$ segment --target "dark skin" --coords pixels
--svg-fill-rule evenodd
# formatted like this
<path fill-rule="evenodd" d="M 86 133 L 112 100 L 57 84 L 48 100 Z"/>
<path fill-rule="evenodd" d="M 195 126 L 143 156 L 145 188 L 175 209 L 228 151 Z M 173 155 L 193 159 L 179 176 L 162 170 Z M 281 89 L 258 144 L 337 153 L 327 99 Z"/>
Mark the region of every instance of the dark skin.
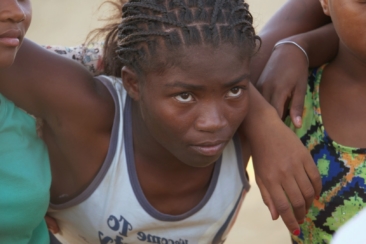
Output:
<path fill-rule="evenodd" d="M 2 0 L 0 3 L 0 67 L 10 66 L 13 62 L 15 58 L 16 54 L 20 47 L 22 41 L 31 21 L 31 8 L 30 1 L 8 0 Z"/>
<path fill-rule="evenodd" d="M 53 203 L 60 203 L 72 198 L 85 189 L 98 171 L 107 153 L 114 113 L 114 106 L 111 96 L 104 86 L 98 82 L 85 70 L 80 66 L 71 61 L 51 53 L 26 40 L 12 68 L 2 70 L 0 79 L 2 80 L 0 87 L 1 91 L 18 105 L 36 116 L 45 119 L 44 138 L 49 149 L 52 164 L 53 178 L 51 193 Z M 281 145 L 283 152 L 293 147 L 292 153 L 311 162 L 298 140 L 283 124 L 271 122 L 271 128 L 275 125 L 278 130 L 262 130 L 269 123 L 257 120 L 256 125 L 264 125 L 259 127 L 262 132 L 268 132 L 266 136 L 276 141 L 266 140 L 271 144 Z M 283 154 L 278 146 L 275 156 L 283 160 Z M 285 170 L 286 174 L 281 176 L 281 180 L 289 176 L 289 171 Z M 272 138 L 273 134 L 281 136 Z M 268 180 L 272 186 L 274 181 Z M 203 191 L 199 186 L 196 190 Z M 190 199 L 192 206 L 195 201 Z M 271 172 L 276 172 L 276 167 L 272 164 L 275 170 Z M 33 57 L 37 56 L 36 63 Z M 290 140 L 283 141 L 284 137 Z M 67 87 L 73 87 L 72 91 Z M 241 133 L 242 139 L 245 134 Z M 270 149 L 269 154 L 274 150 Z M 302 161 L 297 161 L 302 165 Z"/>
<path fill-rule="evenodd" d="M 192 71 L 193 76 L 185 71 L 185 66 L 167 71 L 165 75 L 146 74 L 144 82 L 130 68 L 123 68 L 122 73 L 125 88 L 134 100 L 132 117 L 135 127 L 133 131 L 137 172 L 147 199 L 160 211 L 164 213 L 178 214 L 189 210 L 201 200 L 207 189 L 213 169 L 212 165 L 220 156 L 225 146 L 236 131 L 247 114 L 248 104 L 249 65 L 248 60 L 242 61 L 237 58 L 235 48 L 222 46 L 218 51 L 199 47 L 199 52 L 194 49 L 195 55 L 187 55 L 187 66 Z M 101 166 L 107 153 L 114 114 L 114 106 L 112 98 L 104 86 L 93 78 L 88 72 L 71 61 L 52 54 L 29 42 L 25 42 L 26 51 L 19 53 L 14 66 L 2 71 L 0 88 L 3 94 L 9 97 L 19 106 L 45 121 L 43 135 L 48 147 L 51 161 L 53 181 L 51 188 L 51 202 L 62 203 L 76 196 L 87 187 Z M 187 103 L 178 102 L 176 96 L 185 96 L 185 92 L 191 94 L 195 101 Z M 15 75 L 12 68 L 22 66 L 29 79 L 24 79 L 22 74 Z M 38 65 L 43 68 L 42 72 L 43 78 L 33 80 L 32 77 L 38 77 Z M 33 61 L 32 67 L 25 68 L 37 53 L 37 62 Z M 211 62 L 207 61 L 207 54 L 218 57 Z M 183 176 L 193 180 L 183 184 L 181 180 Z M 199 91 L 186 88 L 192 85 L 200 87 Z M 246 150 L 244 155 L 247 163 L 250 153 Z M 159 177 L 170 172 L 171 178 Z M 178 120 L 173 123 L 163 123 L 171 121 L 175 116 Z M 179 87 L 174 85 L 178 79 L 180 83 Z M 180 202 L 172 209 L 172 203 Z M 13 79 L 6 78 L 9 73 Z M 160 106 L 167 107 L 161 111 Z M 13 89 L 21 85 L 21 89 Z M 66 87 L 74 87 L 71 91 Z M 198 66 L 188 66 L 193 63 Z M 144 143 L 137 143 L 143 139 Z"/>
<path fill-rule="evenodd" d="M 283 40 L 288 41 L 293 41 L 303 47 L 309 57 L 309 64 L 305 55 L 297 46 L 290 44 L 284 44 L 277 47 L 273 52 L 257 84 L 263 95 L 276 109 L 280 118 L 285 118 L 288 114 L 288 109 L 290 106 L 290 115 L 293 123 L 297 128 L 301 127 L 302 121 L 301 117 L 304 105 L 304 97 L 307 89 L 308 67 L 318 67 L 335 57 L 338 48 L 338 37 L 334 29 L 333 24 L 328 24 L 315 30 L 290 37 Z"/>
<path fill-rule="evenodd" d="M 134 99 L 132 115 L 135 162 L 140 183 L 145 194 L 150 203 L 158 210 L 163 213 L 175 215 L 182 214 L 196 206 L 203 198 L 209 185 L 215 162 L 247 114 L 249 102 L 249 64 L 248 60 L 243 61 L 236 57 L 236 48 L 224 44 L 219 50 L 208 47 L 193 47 L 184 51 L 185 55 L 184 60 L 179 66 L 169 69 L 163 74 L 148 73 L 144 79 L 140 79 L 128 68 L 123 69 L 122 75 L 126 89 Z M 243 153 L 245 167 L 250 155 L 248 149 Z M 213 58 L 208 60 L 208 56 Z"/>
<path fill-rule="evenodd" d="M 295 0 L 288 0 L 275 14 L 267 23 L 260 32 L 260 36 L 262 40 L 262 46 L 257 58 L 253 59 L 251 66 L 253 83 L 256 84 L 272 52 L 272 48 L 276 42 L 287 37 L 316 29 L 330 22 L 330 18 L 324 14 L 318 0 L 305 0 L 301 1 Z"/>
<path fill-rule="evenodd" d="M 16 75 L 12 73 L 13 81 L 3 83 L 6 79 L 3 75 L 0 87 L 2 94 L 9 97 L 20 107 L 44 120 L 43 136 L 49 151 L 53 179 L 51 187 L 51 200 L 55 203 L 65 202 L 77 195 L 88 186 L 103 162 L 108 151 L 110 134 L 114 116 L 114 103 L 108 90 L 100 82 L 95 80 L 84 68 L 66 59 L 48 53 L 40 47 L 30 42 L 24 42 L 25 52 L 19 52 L 14 66 L 1 74 L 11 73 L 12 68 L 21 66 L 25 69 L 24 74 L 28 73 L 30 79 L 26 80 L 23 74 Z M 40 69 L 25 68 L 31 62 Z M 44 80 L 31 79 L 37 77 L 42 73 Z M 13 88 L 22 83 L 22 88 L 17 91 Z M 51 71 L 49 72 L 42 71 L 41 66 Z M 31 57 L 37 56 L 37 62 Z M 67 196 L 60 199 L 60 195 Z M 56 69 L 52 64 L 58 65 Z M 73 87 L 72 91 L 67 87 Z M 27 90 L 29 94 L 25 95 Z"/>
<path fill-rule="evenodd" d="M 363 105 L 366 101 L 365 91 L 366 91 L 365 79 L 366 75 L 366 51 L 365 47 L 366 37 L 363 24 L 366 20 L 366 8 L 365 1 L 359 1 L 353 0 L 349 1 L 333 0 L 323 0 L 321 1 L 325 14 L 332 16 L 334 27 L 340 39 L 338 55 L 324 70 L 320 86 L 320 101 L 323 121 L 325 129 L 331 138 L 338 143 L 352 147 L 361 148 L 366 148 L 365 138 L 366 134 L 364 129 L 366 121 L 366 109 Z"/>
<path fill-rule="evenodd" d="M 320 175 L 315 168 L 312 160 L 299 162 L 300 153 L 293 154 L 288 152 L 285 154 L 286 160 L 294 162 L 293 164 L 279 165 L 268 163 L 266 167 L 260 167 L 254 162 L 268 161 L 262 149 L 263 139 L 273 132 L 265 129 L 274 125 L 264 126 L 260 131 L 246 130 L 245 132 L 251 141 L 252 155 L 256 176 L 256 180 L 261 192 L 264 202 L 269 208 L 273 219 L 277 219 L 280 215 L 288 229 L 292 232 L 299 228 L 298 222 L 302 222 L 306 212 L 315 197 L 319 196 L 321 189 Z M 318 0 L 307 0 L 303 1 L 289 0 L 284 5 L 268 22 L 262 30 L 260 36 L 262 40 L 262 44 L 260 52 L 253 59 L 251 65 L 251 80 L 255 85 L 259 78 L 272 52 L 273 47 L 276 42 L 284 38 L 312 30 L 322 26 L 330 22 L 330 18 L 323 13 Z M 268 96 L 265 98 L 276 108 L 284 106 L 283 103 L 278 105 L 279 102 L 286 101 L 287 97 L 292 95 L 293 89 L 301 89 L 304 79 L 300 79 L 298 83 L 292 84 L 292 79 L 297 73 L 286 78 L 283 82 L 296 88 L 276 91 L 278 95 L 274 101 Z M 255 91 L 250 94 L 255 97 L 256 103 L 260 103 L 250 113 L 252 114 L 264 112 L 272 114 L 272 118 L 278 117 L 278 113 L 274 111 L 267 112 L 268 108 L 268 104 L 259 98 Z M 306 172 L 299 177 L 290 179 L 286 173 L 291 171 L 301 171 Z M 244 125 L 255 125 L 254 118 L 258 121 L 258 116 L 255 115 L 245 120 Z M 265 150 L 275 149 L 269 153 L 271 155 L 282 153 L 274 147 L 269 147 Z M 272 175 L 270 174 L 264 174 L 264 171 L 269 172 L 275 170 L 283 173 L 281 174 Z M 294 118 L 298 117 L 298 106 L 294 106 L 290 109 L 294 110 Z M 271 69 L 264 70 L 266 77 L 272 77 Z M 282 182 L 281 186 L 268 183 L 274 180 L 277 182 Z M 277 123 L 276 118 L 271 121 L 266 121 L 265 124 L 272 123 Z M 270 91 L 266 94 L 272 94 L 273 86 L 269 86 Z M 326 53 L 325 60 L 333 54 Z M 293 52 L 297 53 L 299 50 L 292 48 Z M 243 126 L 244 130 L 251 127 Z M 303 100 L 303 94 L 298 98 Z M 286 194 L 294 197 L 287 198 Z M 301 63 L 305 58 L 301 56 Z M 263 87 L 259 86 L 260 90 L 263 91 Z M 278 83 L 278 78 L 273 82 Z M 305 176 L 306 173 L 311 182 Z M 276 60 L 277 65 L 281 63 Z M 303 71 L 302 62 L 300 66 Z M 279 75 L 282 81 L 283 76 Z M 301 192 L 302 196 L 297 194 Z"/>
<path fill-rule="evenodd" d="M 365 96 L 365 68 L 366 60 L 364 24 L 366 20 L 365 1 L 320 0 L 325 15 L 332 17 L 332 24 L 311 32 L 294 36 L 286 39 L 299 43 L 310 56 L 310 66 L 318 66 L 325 63 L 330 62 L 324 69 L 320 85 L 320 104 L 322 117 L 325 129 L 331 138 L 342 145 L 359 148 L 366 148 L 365 139 L 366 134 L 363 128 L 366 122 L 365 109 L 363 105 L 366 101 Z M 308 66 L 304 64 L 304 54 L 292 45 L 283 45 L 274 51 L 260 79 L 261 85 L 264 95 L 277 110 L 279 114 L 283 115 L 283 107 L 286 107 L 285 102 L 288 98 L 292 98 L 291 115 L 292 121 L 296 124 L 295 118 L 302 114 L 308 74 L 307 70 Z M 295 77 L 295 84 L 288 79 Z M 289 76 L 289 71 L 298 74 Z M 296 127 L 302 127 L 300 122 Z"/>
<path fill-rule="evenodd" d="M 276 112 L 265 102 L 255 90 L 249 95 L 255 102 L 250 111 L 253 116 L 248 117 L 239 132 L 243 135 L 247 135 L 253 148 L 252 152 L 258 183 L 261 189 L 264 200 L 269 206 L 273 216 L 280 214 L 291 232 L 298 228 L 297 219 L 301 220 L 305 213 L 306 206 L 320 190 L 320 182 L 315 169 L 310 167 L 311 158 L 294 142 L 295 136 L 289 133 L 288 129 L 276 122 L 262 119 L 260 124 L 258 118 L 263 118 L 263 113 L 275 116 Z M 49 148 L 59 152 L 50 156 L 52 161 L 58 160 L 66 163 L 71 169 L 74 165 L 71 161 L 87 158 L 91 160 L 82 167 L 88 169 L 87 174 L 83 171 L 85 175 L 94 175 L 100 167 L 92 161 L 101 161 L 105 157 L 109 142 L 108 132 L 111 128 L 111 124 L 106 125 L 101 122 L 102 118 L 112 122 L 113 110 L 110 105 L 112 101 L 104 87 L 95 83 L 94 79 L 88 78 L 93 85 L 89 87 L 83 82 L 75 86 L 74 78 L 81 78 L 72 72 L 62 63 L 58 63 L 59 71 L 46 76 L 48 82 L 41 84 L 46 87 L 50 80 L 58 81 L 56 85 L 51 84 L 47 87 L 57 87 L 62 82 L 60 77 L 55 78 L 55 73 L 72 75 L 65 84 L 72 84 L 73 90 L 71 94 L 69 90 L 66 97 L 70 97 L 71 101 L 65 102 L 64 96 L 57 96 L 57 94 L 48 94 L 46 103 L 53 102 L 62 110 L 54 116 L 50 116 L 50 122 L 46 124 L 45 130 L 49 132 L 45 139 Z M 68 199 L 79 193 L 73 190 L 75 183 L 85 188 L 89 183 L 88 177 L 77 177 L 81 170 L 77 166 L 73 169 L 76 174 L 66 174 L 66 170 L 61 167 L 57 168 L 53 166 L 54 169 L 65 174 L 65 178 L 58 177 L 58 181 L 66 180 L 65 186 L 69 192 Z M 23 57 L 25 74 L 28 81 L 34 79 L 31 77 L 44 77 L 41 71 L 52 70 L 47 58 L 43 59 L 43 55 L 38 56 L 42 64 L 30 69 L 31 60 L 27 65 L 25 61 L 27 57 L 26 53 Z M 64 145 L 66 141 L 84 135 L 85 141 L 79 143 L 90 141 L 97 137 L 101 139 L 89 150 L 76 150 L 77 146 L 76 140 L 68 145 Z M 296 12 L 290 7 L 297 5 L 298 1 L 289 1 L 286 10 L 292 17 L 305 16 L 302 12 L 308 12 L 303 8 L 296 8 Z M 69 130 L 75 122 L 85 124 L 88 128 L 71 128 L 74 135 L 69 138 L 63 133 L 55 133 L 54 130 Z M 306 22 L 310 19 L 299 19 L 296 28 L 282 28 L 286 35 L 294 34 Z M 265 154 L 261 149 L 264 141 L 260 138 L 270 138 L 274 141 L 267 140 L 269 145 L 277 145 L 278 141 L 284 142 L 282 150 L 268 145 Z M 288 195 L 295 193 L 291 203 L 294 208 L 295 218 L 290 204 L 287 200 L 283 187 L 272 182 L 281 182 L 282 186 L 289 185 L 290 189 L 284 189 Z M 90 106 L 94 108 L 92 98 L 96 94 L 100 96 L 95 103 L 100 104 L 95 108 L 103 107 L 102 116 L 95 111 L 90 111 Z M 292 23 L 291 18 L 277 18 L 273 25 L 287 24 Z M 77 103 L 76 97 L 79 89 L 83 91 L 82 101 L 89 104 L 84 106 Z M 41 102 L 32 102 L 28 101 L 26 106 L 32 107 L 39 106 L 48 106 Z M 291 162 L 293 164 L 273 163 L 273 158 L 266 155 L 276 155 L 279 161 Z M 288 172 L 300 172 L 303 176 L 298 180 L 291 176 Z M 320 24 L 313 15 L 310 21 L 315 25 Z M 85 117 L 77 118 L 76 114 L 85 111 Z M 309 13 L 314 6 L 312 0 L 309 0 Z M 104 153 L 97 153 L 95 148 L 104 148 Z M 67 86 L 61 85 L 58 90 L 65 92 Z M 94 133 L 85 133 L 91 128 L 97 128 Z M 60 100 L 70 105 L 64 107 L 60 104 Z M 255 130 L 245 129 L 259 127 L 259 134 Z M 275 42 L 281 36 L 275 36 L 271 42 Z M 265 64 L 267 57 L 257 56 L 261 58 Z M 283 172 L 279 174 L 268 174 L 268 172 Z M 63 189 L 55 189 L 56 192 L 61 193 Z M 261 72 L 260 67 L 253 72 Z M 26 93 L 25 87 L 19 88 Z M 274 125 L 279 130 L 272 130 Z M 91 115 L 92 120 L 85 119 Z M 24 100 L 29 95 L 24 94 Z M 69 122 L 62 118 L 69 118 Z M 71 113 L 71 108 L 76 111 Z M 40 88 L 46 93 L 46 89 Z M 282 156 L 286 154 L 286 159 Z M 306 176 L 309 175 L 310 181 Z"/>

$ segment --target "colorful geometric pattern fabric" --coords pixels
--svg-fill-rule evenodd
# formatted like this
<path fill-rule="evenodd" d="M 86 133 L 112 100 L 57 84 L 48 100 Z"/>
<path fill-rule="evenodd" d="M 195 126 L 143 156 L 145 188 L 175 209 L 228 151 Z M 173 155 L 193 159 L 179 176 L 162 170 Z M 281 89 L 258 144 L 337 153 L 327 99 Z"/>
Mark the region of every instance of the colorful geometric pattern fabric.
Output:
<path fill-rule="evenodd" d="M 300 236 L 292 236 L 293 244 L 317 244 L 330 243 L 332 236 L 337 229 L 366 206 L 366 149 L 348 147 L 339 144 L 331 139 L 328 135 L 323 125 L 319 100 L 319 86 L 325 65 L 317 69 L 313 70 L 310 74 L 305 102 L 302 128 L 297 129 L 291 124 L 291 120 L 287 118 L 286 122 L 290 127 L 299 137 L 303 143 L 309 150 L 318 168 L 322 178 L 322 191 L 319 200 L 314 200 L 304 222 L 301 226 L 301 232 Z"/>

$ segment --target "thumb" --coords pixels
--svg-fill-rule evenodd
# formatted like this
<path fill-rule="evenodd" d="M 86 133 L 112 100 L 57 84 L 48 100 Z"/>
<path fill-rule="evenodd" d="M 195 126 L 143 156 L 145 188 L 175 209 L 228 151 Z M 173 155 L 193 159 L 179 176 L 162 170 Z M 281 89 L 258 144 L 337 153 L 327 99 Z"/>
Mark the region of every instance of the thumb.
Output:
<path fill-rule="evenodd" d="M 267 189 L 266 188 L 259 177 L 256 177 L 256 181 L 260 191 L 264 203 L 268 208 L 270 212 L 273 221 L 279 218 L 279 213 L 278 213 L 274 204 Z"/>
<path fill-rule="evenodd" d="M 47 215 L 46 214 L 45 219 L 46 223 L 48 228 L 51 233 L 56 234 L 60 232 L 59 226 L 58 225 L 55 219 Z"/>
<path fill-rule="evenodd" d="M 290 114 L 292 122 L 295 126 L 297 128 L 301 128 L 302 124 L 302 117 L 304 105 L 305 95 L 307 86 L 306 82 L 305 84 L 298 85 L 295 89 L 294 93 L 293 94 L 291 106 L 290 110 Z"/>

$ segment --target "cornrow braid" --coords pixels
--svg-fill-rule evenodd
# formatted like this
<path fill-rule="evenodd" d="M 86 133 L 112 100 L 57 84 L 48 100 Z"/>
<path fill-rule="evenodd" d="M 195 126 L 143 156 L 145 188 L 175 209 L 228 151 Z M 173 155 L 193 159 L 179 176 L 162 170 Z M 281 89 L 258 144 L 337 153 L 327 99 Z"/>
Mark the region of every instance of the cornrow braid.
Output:
<path fill-rule="evenodd" d="M 124 6 L 122 8 L 122 13 L 123 11 L 122 17 L 125 17 L 125 15 L 128 15 L 129 11 L 133 10 L 135 8 L 133 7 L 140 8 L 145 8 L 162 13 L 166 13 L 166 11 L 165 9 L 160 7 L 161 6 L 156 6 L 148 4 L 144 4 L 137 2 L 131 2 L 124 4 Z"/>
<path fill-rule="evenodd" d="M 182 48 L 192 45 L 211 45 L 215 47 L 221 44 L 229 43 L 238 47 L 248 56 L 254 53 L 260 38 L 257 36 L 253 27 L 253 18 L 249 11 L 249 5 L 243 0 L 130 0 L 125 4 L 120 0 L 121 5 L 120 7 L 122 19 L 111 28 L 108 29 L 108 33 L 105 44 L 105 52 L 104 63 L 107 74 L 120 76 L 122 66 L 129 66 L 139 73 L 148 72 L 152 65 L 158 58 L 160 61 L 163 55 L 162 49 L 171 53 L 182 51 Z"/>

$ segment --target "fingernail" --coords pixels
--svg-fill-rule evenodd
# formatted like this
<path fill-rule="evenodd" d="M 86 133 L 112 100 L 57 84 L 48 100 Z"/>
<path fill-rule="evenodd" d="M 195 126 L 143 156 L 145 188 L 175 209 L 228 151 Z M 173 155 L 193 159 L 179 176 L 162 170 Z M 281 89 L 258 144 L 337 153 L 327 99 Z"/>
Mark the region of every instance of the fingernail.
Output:
<path fill-rule="evenodd" d="M 306 216 L 308 214 L 308 210 L 306 210 Z"/>
<path fill-rule="evenodd" d="M 302 120 L 300 116 L 296 116 L 295 119 L 296 126 L 301 126 L 301 121 L 302 123 L 301 119 Z"/>
<path fill-rule="evenodd" d="M 302 221 L 298 221 L 298 225 L 299 223 L 300 225 L 304 223 L 304 220 L 300 220 Z"/>
<path fill-rule="evenodd" d="M 318 200 L 320 199 L 320 196 L 316 196 L 315 199 Z"/>
<path fill-rule="evenodd" d="M 300 234 L 300 229 L 297 229 L 293 231 L 292 234 L 296 236 L 299 236 Z"/>

